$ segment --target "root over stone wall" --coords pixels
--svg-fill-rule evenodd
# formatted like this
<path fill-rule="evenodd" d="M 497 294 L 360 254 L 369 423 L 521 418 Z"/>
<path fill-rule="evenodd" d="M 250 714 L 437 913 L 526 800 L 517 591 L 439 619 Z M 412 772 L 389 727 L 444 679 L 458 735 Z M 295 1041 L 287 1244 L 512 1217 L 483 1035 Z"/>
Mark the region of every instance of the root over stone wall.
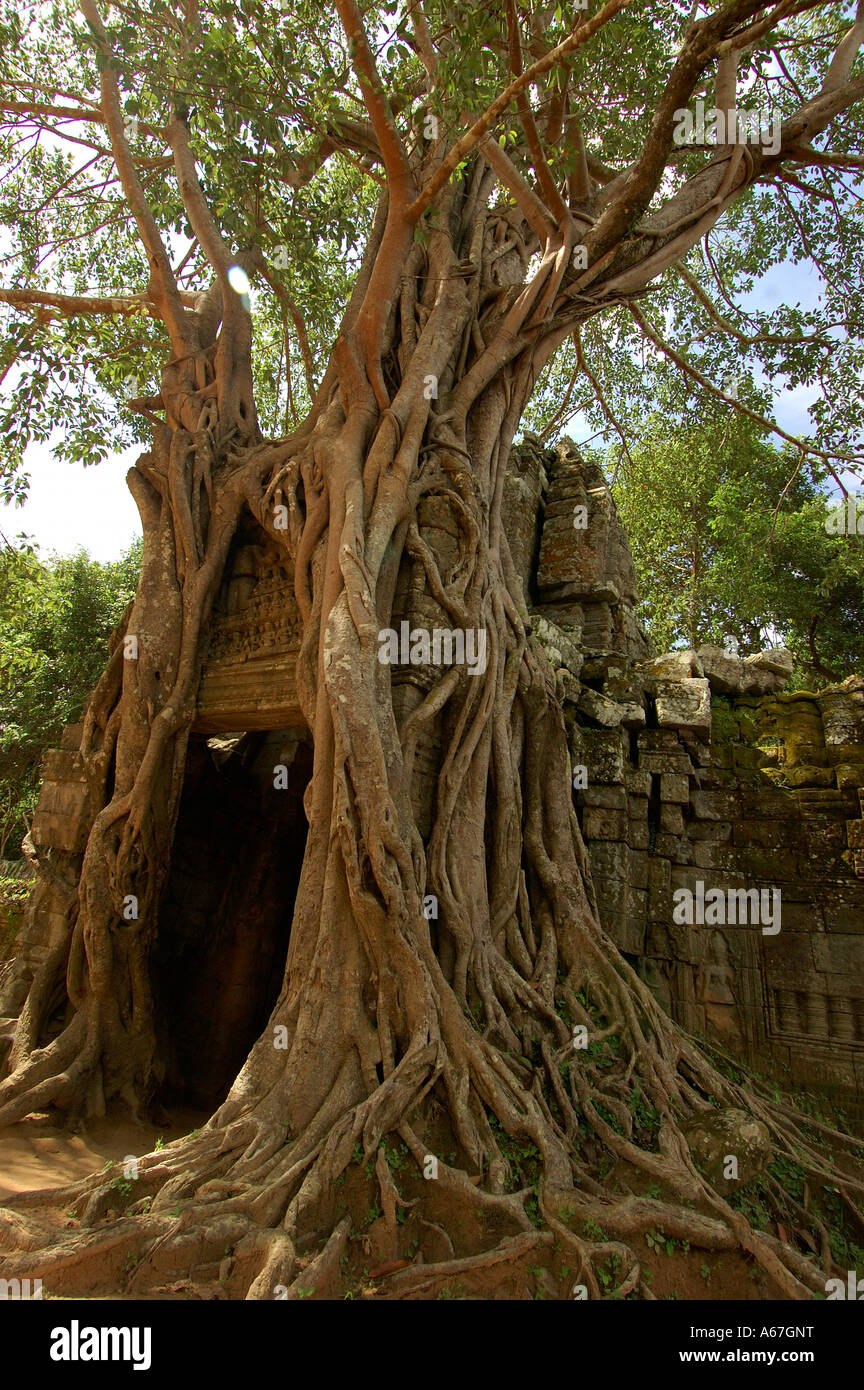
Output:
<path fill-rule="evenodd" d="M 864 1127 L 864 680 L 857 677 L 818 693 L 785 691 L 792 664 L 787 652 L 773 650 L 742 661 L 715 647 L 654 657 L 637 618 L 636 570 L 606 479 L 567 440 L 548 450 L 530 437 L 512 456 L 505 494 L 504 520 L 531 627 L 550 657 L 569 732 L 576 803 L 589 853 L 601 922 L 678 1023 L 784 1083 L 840 1101 L 856 1124 Z M 240 532 L 216 610 L 211 656 L 202 681 L 198 731 L 278 729 L 300 722 L 293 687 L 299 628 L 296 610 L 265 538 L 248 530 Z M 41 870 L 22 929 L 17 959 L 0 984 L 0 1020 L 16 1016 L 30 980 L 70 911 L 92 813 L 77 754 L 80 726 L 67 729 L 61 749 L 46 753 L 43 787 L 32 832 Z M 779 889 L 780 930 L 765 933 L 759 925 L 676 923 L 675 893 Z M 398 702 L 416 705 L 435 673 L 412 667 L 397 676 Z M 447 548 L 446 520 L 430 502 L 420 518 L 424 537 L 438 552 Z M 434 768 L 437 728 L 431 725 L 416 755 Z M 396 612 L 410 607 L 411 576 L 408 567 L 398 581 Z M 428 832 L 432 796 L 419 817 Z M 438 608 L 424 616 L 432 626 L 441 619 Z"/>

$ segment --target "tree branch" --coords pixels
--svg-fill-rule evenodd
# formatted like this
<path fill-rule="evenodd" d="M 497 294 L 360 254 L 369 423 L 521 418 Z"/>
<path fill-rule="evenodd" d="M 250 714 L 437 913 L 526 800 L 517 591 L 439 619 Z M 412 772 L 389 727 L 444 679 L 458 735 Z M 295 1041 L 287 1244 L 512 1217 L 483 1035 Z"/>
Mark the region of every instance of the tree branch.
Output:
<path fill-rule="evenodd" d="M 168 141 L 173 151 L 180 193 L 191 227 L 204 255 L 227 288 L 227 273 L 232 263 L 232 253 L 224 240 L 208 206 L 198 179 L 194 158 L 189 144 L 188 131 L 185 122 L 177 116 L 167 130 Z"/>
<path fill-rule="evenodd" d="M 316 389 L 314 378 L 314 366 L 308 339 L 308 334 L 305 320 L 295 301 L 282 281 L 268 266 L 262 253 L 252 262 L 256 268 L 290 315 L 296 331 L 304 366 L 305 377 L 310 400 L 314 400 Z"/>
<path fill-rule="evenodd" d="M 422 0 L 408 0 L 408 13 L 414 32 L 417 50 L 427 74 L 430 92 L 434 87 L 438 72 L 438 56 L 434 46 L 422 6 Z"/>
<path fill-rule="evenodd" d="M 569 211 L 551 177 L 532 111 L 525 90 L 520 90 L 516 96 L 516 103 L 534 168 L 540 187 L 553 218 L 563 225 L 569 220 Z M 511 70 L 514 78 L 521 76 L 522 70 L 521 44 L 514 0 L 506 0 L 507 21 Z"/>
<path fill-rule="evenodd" d="M 597 400 L 605 417 L 615 429 L 619 436 L 623 450 L 632 466 L 633 462 L 629 449 L 626 434 L 618 422 L 607 402 L 599 380 L 591 369 L 584 354 L 581 336 L 581 328 L 577 325 L 573 335 L 578 367 L 588 379 Z"/>
<path fill-rule="evenodd" d="M 810 334 L 786 335 L 763 333 L 753 335 L 745 333 L 720 312 L 694 276 L 682 262 L 674 266 L 676 273 L 687 285 L 709 316 L 725 334 L 734 338 L 744 346 L 749 348 L 761 343 L 792 346 L 825 340 L 825 330 Z M 842 327 L 839 323 L 831 326 Z"/>
<path fill-rule="evenodd" d="M 480 143 L 480 152 L 495 174 L 501 184 L 512 193 L 519 207 L 541 244 L 545 245 L 555 230 L 548 211 L 530 186 L 491 135 L 487 135 Z"/>
<path fill-rule="evenodd" d="M 143 296 L 95 297 L 59 294 L 30 290 L 0 289 L 0 301 L 19 309 L 42 311 L 54 311 L 43 314 L 46 319 L 57 316 L 69 318 L 81 315 L 117 315 L 124 316 L 143 315 L 153 318 L 160 317 L 154 305 Z"/>
<path fill-rule="evenodd" d="M 175 352 L 179 355 L 186 351 L 188 344 L 188 331 L 183 308 L 168 256 L 153 214 L 137 175 L 125 131 L 116 80 L 112 74 L 110 44 L 100 16 L 92 0 L 80 0 L 81 10 L 90 28 L 103 59 L 100 81 L 103 111 L 120 180 L 140 233 L 150 264 L 150 294 L 166 325 Z"/>
<path fill-rule="evenodd" d="M 809 166 L 856 170 L 864 169 L 864 157 L 852 154 L 832 154 L 811 149 L 804 145 L 798 150 L 790 151 L 790 159 L 797 163 L 805 164 Z"/>
<path fill-rule="evenodd" d="M 782 123 L 780 149 L 776 155 L 767 156 L 757 147 L 736 146 L 731 158 L 745 154 L 749 166 L 742 179 L 730 179 L 728 169 L 724 175 L 722 161 L 713 161 L 701 169 L 670 201 L 666 206 L 641 224 L 639 230 L 658 239 L 671 235 L 672 239 L 652 253 L 646 260 L 616 274 L 606 285 L 607 289 L 625 293 L 636 291 L 686 252 L 718 219 L 722 211 L 760 178 L 770 178 L 786 157 L 786 150 L 799 147 L 802 139 L 808 140 L 825 129 L 833 118 L 864 96 L 864 75 L 840 88 L 820 94 Z M 701 205 L 697 200 L 702 187 L 707 181 L 709 196 Z M 586 242 L 598 232 L 596 228 L 584 238 Z M 686 222 L 692 223 L 684 231 L 677 230 Z M 711 182 L 720 187 L 711 195 Z"/>
<path fill-rule="evenodd" d="M 377 137 L 391 189 L 394 203 L 404 206 L 414 191 L 413 179 L 407 157 L 391 110 L 383 89 L 356 0 L 336 0 L 336 6 L 349 46 L 353 51 L 353 64 L 369 115 Z"/>
<path fill-rule="evenodd" d="M 682 45 L 673 69 L 654 114 L 640 157 L 627 172 L 618 196 L 611 200 L 594 228 L 585 238 L 590 260 L 597 259 L 623 239 L 648 206 L 664 174 L 672 144 L 675 112 L 686 105 L 700 76 L 714 56 L 719 45 L 732 27 L 761 8 L 760 0 L 734 0 L 727 7 L 696 23 L 688 33 Z"/>
<path fill-rule="evenodd" d="M 654 344 L 656 348 L 683 372 L 713 396 L 791 444 L 806 454 L 819 458 L 824 464 L 838 485 L 843 487 L 829 460 L 834 459 L 847 463 L 859 463 L 860 459 L 853 455 L 821 450 L 801 439 L 788 433 L 779 426 L 738 400 L 732 400 L 680 354 L 639 311 L 633 304 L 628 304 L 629 311 L 645 336 Z"/>
<path fill-rule="evenodd" d="M 465 157 L 491 130 L 497 119 L 520 93 L 591 37 L 611 19 L 634 0 L 607 0 L 606 4 L 591 20 L 581 23 L 581 16 L 568 38 L 529 67 L 504 90 L 453 147 L 424 187 L 416 201 L 407 209 L 410 219 L 419 219 Z"/>
<path fill-rule="evenodd" d="M 820 94 L 824 95 L 837 90 L 846 83 L 854 60 L 864 40 L 864 0 L 858 0 L 855 21 L 839 44 L 825 77 Z"/>
<path fill-rule="evenodd" d="M 571 113 L 567 119 L 567 142 L 576 154 L 576 165 L 568 180 L 568 192 L 570 203 L 581 203 L 590 197 L 592 190 L 589 163 L 587 158 L 581 121 L 577 113 Z"/>
<path fill-rule="evenodd" d="M 0 101 L 0 112 L 7 112 L 11 114 L 36 115 L 47 116 L 53 119 L 94 123 L 106 125 L 106 118 L 100 110 L 87 107 L 75 107 L 32 102 Z"/>

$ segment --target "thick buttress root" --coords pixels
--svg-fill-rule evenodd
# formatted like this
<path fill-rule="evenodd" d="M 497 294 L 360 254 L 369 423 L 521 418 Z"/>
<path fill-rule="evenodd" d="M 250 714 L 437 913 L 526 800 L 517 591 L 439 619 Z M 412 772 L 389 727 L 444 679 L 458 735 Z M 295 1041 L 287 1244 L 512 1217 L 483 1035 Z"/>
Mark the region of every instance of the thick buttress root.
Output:
<path fill-rule="evenodd" d="M 770 1127 L 777 1156 L 798 1162 L 814 1183 L 833 1181 L 855 1215 L 864 1185 L 849 1172 L 864 1150 L 861 1142 L 832 1135 L 838 1167 L 826 1156 L 825 1135 L 793 1111 L 723 1077 L 664 1015 L 640 981 L 596 946 L 596 959 L 583 976 L 559 980 L 551 1016 L 529 996 L 524 1005 L 523 1057 L 489 1043 L 468 1011 L 460 1028 L 441 1010 L 439 1051 L 418 1042 L 416 1066 L 401 1067 L 363 1099 L 350 1102 L 353 1070 L 344 1066 L 339 1090 L 296 1138 L 266 1116 L 267 1104 L 233 1119 L 231 1098 L 202 1131 L 141 1159 L 135 1181 L 122 1182 L 115 1171 L 49 1196 L 75 1221 L 63 1234 L 27 1212 L 46 1205 L 45 1192 L 20 1196 L 0 1217 L 4 1277 L 41 1277 L 48 1293 L 173 1290 L 180 1297 L 286 1298 L 339 1297 L 356 1289 L 389 1298 L 435 1298 L 444 1287 L 483 1291 L 492 1271 L 565 1267 L 586 1297 L 653 1297 L 635 1246 L 650 1231 L 708 1252 L 740 1251 L 761 1267 L 775 1296 L 798 1299 L 821 1293 L 835 1270 L 825 1247 L 819 1262 L 769 1234 L 756 1231 L 696 1170 L 680 1130 L 681 1119 L 717 1104 L 744 1107 Z M 649 1147 L 635 1131 L 633 1099 L 652 1106 L 657 1138 Z M 585 1021 L 594 1042 L 589 1055 L 574 1048 L 565 1018 Z M 471 1154 L 464 1144 L 480 1135 L 481 1149 Z M 571 1294 L 559 1279 L 559 1297 Z"/>
<path fill-rule="evenodd" d="M 45 1193 L 19 1197 L 0 1218 L 4 1277 L 39 1276 L 50 1293 L 126 1288 L 134 1297 L 155 1288 L 253 1298 L 334 1297 L 373 1284 L 387 1297 L 433 1297 L 450 1281 L 479 1288 L 492 1272 L 562 1262 L 589 1297 L 653 1297 L 639 1254 L 643 1236 L 658 1231 L 699 1249 L 743 1252 L 781 1298 L 812 1297 L 832 1273 L 831 1245 L 815 1203 L 797 1202 L 796 1223 L 809 1254 L 757 1228 L 695 1168 L 682 1126 L 716 1107 L 740 1107 L 768 1125 L 776 1159 L 795 1166 L 812 1190 L 832 1188 L 861 1227 L 863 1146 L 728 1078 L 669 1020 L 602 931 L 572 799 L 566 730 L 548 659 L 536 641 L 502 527 L 504 474 L 514 433 L 539 371 L 556 344 L 543 325 L 562 284 L 569 246 L 553 235 L 538 256 L 525 228 L 490 209 L 492 177 L 481 162 L 447 189 L 427 247 L 400 248 L 403 230 L 381 217 L 312 414 L 296 435 L 270 446 L 224 427 L 232 396 L 212 392 L 212 351 L 189 355 L 197 376 L 164 400 L 178 407 L 131 479 L 145 530 L 143 583 L 126 627 L 144 653 L 120 684 L 117 653 L 87 717 L 84 755 L 97 812 L 63 951 L 35 990 L 11 1076 L 0 1083 L 0 1125 L 44 1106 L 95 1113 L 118 1097 L 143 1110 L 159 1084 L 159 1053 L 148 975 L 210 612 L 242 505 L 289 555 L 303 631 L 295 678 L 316 761 L 305 801 L 309 829 L 280 1000 L 225 1102 L 204 1130 L 142 1159 L 134 1181 L 110 1173 L 56 1195 L 76 1225 L 63 1231 L 29 1214 L 47 1205 Z M 406 692 L 380 658 L 380 630 L 418 612 L 443 627 L 484 635 L 484 662 L 427 674 Z M 56 1041 L 41 1049 L 38 1009 L 65 965 L 71 1020 Z M 500 274 L 506 260 L 536 267 L 522 290 Z M 127 935 L 119 914 L 129 892 L 143 908 Z M 430 511 L 452 544 L 431 543 Z"/>

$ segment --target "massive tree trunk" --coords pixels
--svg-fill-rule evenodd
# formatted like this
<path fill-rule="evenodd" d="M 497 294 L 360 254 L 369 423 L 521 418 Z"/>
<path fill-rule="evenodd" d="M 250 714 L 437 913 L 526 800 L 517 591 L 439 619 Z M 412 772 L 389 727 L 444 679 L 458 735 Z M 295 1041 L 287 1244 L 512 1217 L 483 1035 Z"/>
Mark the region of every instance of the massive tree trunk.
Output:
<path fill-rule="evenodd" d="M 154 447 L 129 474 L 144 529 L 143 571 L 135 604 L 87 713 L 82 752 L 98 805 L 65 942 L 33 984 L 0 1097 L 0 1123 L 54 1105 L 74 1119 L 121 1099 L 142 1114 L 159 1086 L 161 1061 L 150 970 L 210 615 L 232 538 L 244 508 L 290 553 L 303 631 L 297 686 L 314 743 L 314 771 L 305 797 L 309 830 L 281 997 L 227 1098 L 204 1130 L 145 1158 L 128 1197 L 131 1220 L 100 1224 L 121 1198 L 103 1175 L 66 1194 L 83 1227 L 57 1243 L 23 1215 L 12 1224 L 28 1253 L 7 1260 L 55 1290 L 97 1288 L 121 1262 L 136 1293 L 232 1256 L 222 1272 L 232 1295 L 265 1298 L 337 1291 L 341 1260 L 368 1207 L 379 1199 L 393 1261 L 423 1252 L 428 1260 L 392 1275 L 394 1292 L 433 1295 L 445 1279 L 563 1250 L 591 1298 L 604 1293 L 597 1271 L 615 1267 L 617 1295 L 650 1294 L 628 1238 L 657 1227 L 708 1248 L 749 1252 L 783 1296 L 806 1297 L 823 1288 L 825 1275 L 770 1235 L 757 1233 L 698 1172 L 681 1131 L 684 1120 L 717 1104 L 741 1106 L 768 1123 L 778 1149 L 823 1178 L 834 1170 L 794 1113 L 723 1077 L 665 1015 L 601 929 L 574 808 L 565 727 L 547 657 L 534 638 L 502 526 L 502 488 L 511 441 L 540 367 L 562 336 L 595 310 L 590 301 L 545 329 L 573 249 L 563 234 L 530 266 L 524 219 L 490 209 L 491 169 L 477 157 L 447 191 L 426 246 L 383 199 L 363 268 L 311 416 L 291 438 L 263 443 L 251 408 L 248 332 L 226 289 L 219 337 L 204 332 L 166 367 Z M 422 700 L 394 698 L 393 667 L 381 661 L 379 633 L 390 626 L 401 572 L 409 622 L 437 610 L 441 627 L 485 634 L 485 669 L 445 669 Z M 73 1017 L 56 1040 L 41 1048 L 47 1002 L 64 972 Z M 422 506 L 432 498 L 458 539 L 446 560 L 423 539 Z M 439 752 L 434 786 L 423 775 L 416 749 L 433 730 Z M 838 1177 L 851 1208 L 861 1182 Z M 576 1025 L 587 1028 L 588 1050 L 573 1046 Z M 423 912 L 428 894 L 437 898 L 437 918 Z M 651 1181 L 662 1197 L 636 1196 Z"/>

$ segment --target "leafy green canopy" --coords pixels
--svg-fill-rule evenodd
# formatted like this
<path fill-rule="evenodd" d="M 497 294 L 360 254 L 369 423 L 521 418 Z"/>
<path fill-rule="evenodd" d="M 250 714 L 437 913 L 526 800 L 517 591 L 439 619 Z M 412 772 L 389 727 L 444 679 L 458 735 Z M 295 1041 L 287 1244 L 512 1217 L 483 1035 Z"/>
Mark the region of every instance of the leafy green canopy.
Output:
<path fill-rule="evenodd" d="M 34 805 L 39 785 L 39 764 L 44 747 L 58 744 L 63 728 L 78 718 L 106 663 L 108 639 L 135 592 L 140 562 L 140 543 L 135 543 L 116 564 L 99 564 L 81 550 L 73 557 L 42 562 L 31 549 L 0 548 L 0 855 L 16 850 Z"/>
<path fill-rule="evenodd" d="M 132 1 L 103 8 L 137 173 L 187 297 L 207 288 L 212 273 L 187 223 L 164 131 L 177 109 L 187 113 L 198 172 L 216 222 L 235 252 L 260 247 L 264 263 L 253 274 L 256 390 L 261 427 L 278 436 L 304 413 L 331 346 L 384 180 L 382 158 L 334 4 L 316 0 L 228 0 L 175 7 L 160 0 Z M 131 412 L 124 403 L 156 393 L 167 338 L 148 298 L 148 262 L 117 175 L 100 105 L 97 48 L 85 19 L 68 0 L 28 5 L 0 3 L 0 221 L 0 302 L 5 302 L 0 368 L 6 393 L 0 413 L 0 483 L 7 497 L 24 495 L 23 453 L 28 440 L 50 440 L 60 456 L 91 463 L 149 434 L 146 406 Z M 812 386 L 817 394 L 804 450 L 841 474 L 862 462 L 862 296 L 861 101 L 842 109 L 806 151 L 759 177 L 679 266 L 663 271 L 646 300 L 606 306 L 565 344 L 541 376 L 525 424 L 553 431 L 577 408 L 624 453 L 638 436 L 670 362 L 698 403 L 717 400 L 727 377 L 741 375 L 763 391 L 783 387 Z M 527 93 L 539 127 L 564 86 L 593 180 L 602 184 L 639 158 L 673 63 L 694 18 L 720 13 L 724 5 L 656 2 L 625 6 Z M 425 0 L 423 11 L 440 66 L 430 94 L 414 21 L 419 4 L 370 4 L 362 10 L 384 90 L 406 149 L 417 147 L 430 114 L 451 140 L 507 86 L 511 69 L 505 6 L 457 7 L 445 0 Z M 817 94 L 852 13 L 849 4 L 799 2 L 781 11 L 742 3 L 740 24 L 767 22 L 741 55 L 737 105 L 787 116 Z M 517 13 L 527 62 L 571 33 L 571 8 L 530 0 Z M 706 158 L 704 148 L 675 149 L 643 222 L 670 200 Z M 789 302 L 764 311 L 741 301 L 767 267 L 789 266 Z M 497 119 L 492 132 L 529 182 L 533 165 L 512 103 Z M 570 121 L 546 142 L 549 169 L 560 184 L 579 163 Z M 817 308 L 796 304 L 796 265 L 815 264 L 823 294 Z M 707 64 L 692 96 L 713 104 L 716 64 Z M 861 56 L 854 60 L 849 82 L 860 79 Z"/>
<path fill-rule="evenodd" d="M 658 650 L 735 638 L 745 655 L 773 642 L 784 644 L 795 653 L 799 679 L 841 680 L 852 671 L 864 671 L 864 549 L 858 536 L 831 533 L 831 507 L 813 479 L 800 467 L 800 454 L 788 445 L 776 450 L 753 423 L 720 408 L 701 418 L 674 415 L 672 410 L 652 416 L 619 473 L 613 492 L 633 549 L 648 630 Z"/>

